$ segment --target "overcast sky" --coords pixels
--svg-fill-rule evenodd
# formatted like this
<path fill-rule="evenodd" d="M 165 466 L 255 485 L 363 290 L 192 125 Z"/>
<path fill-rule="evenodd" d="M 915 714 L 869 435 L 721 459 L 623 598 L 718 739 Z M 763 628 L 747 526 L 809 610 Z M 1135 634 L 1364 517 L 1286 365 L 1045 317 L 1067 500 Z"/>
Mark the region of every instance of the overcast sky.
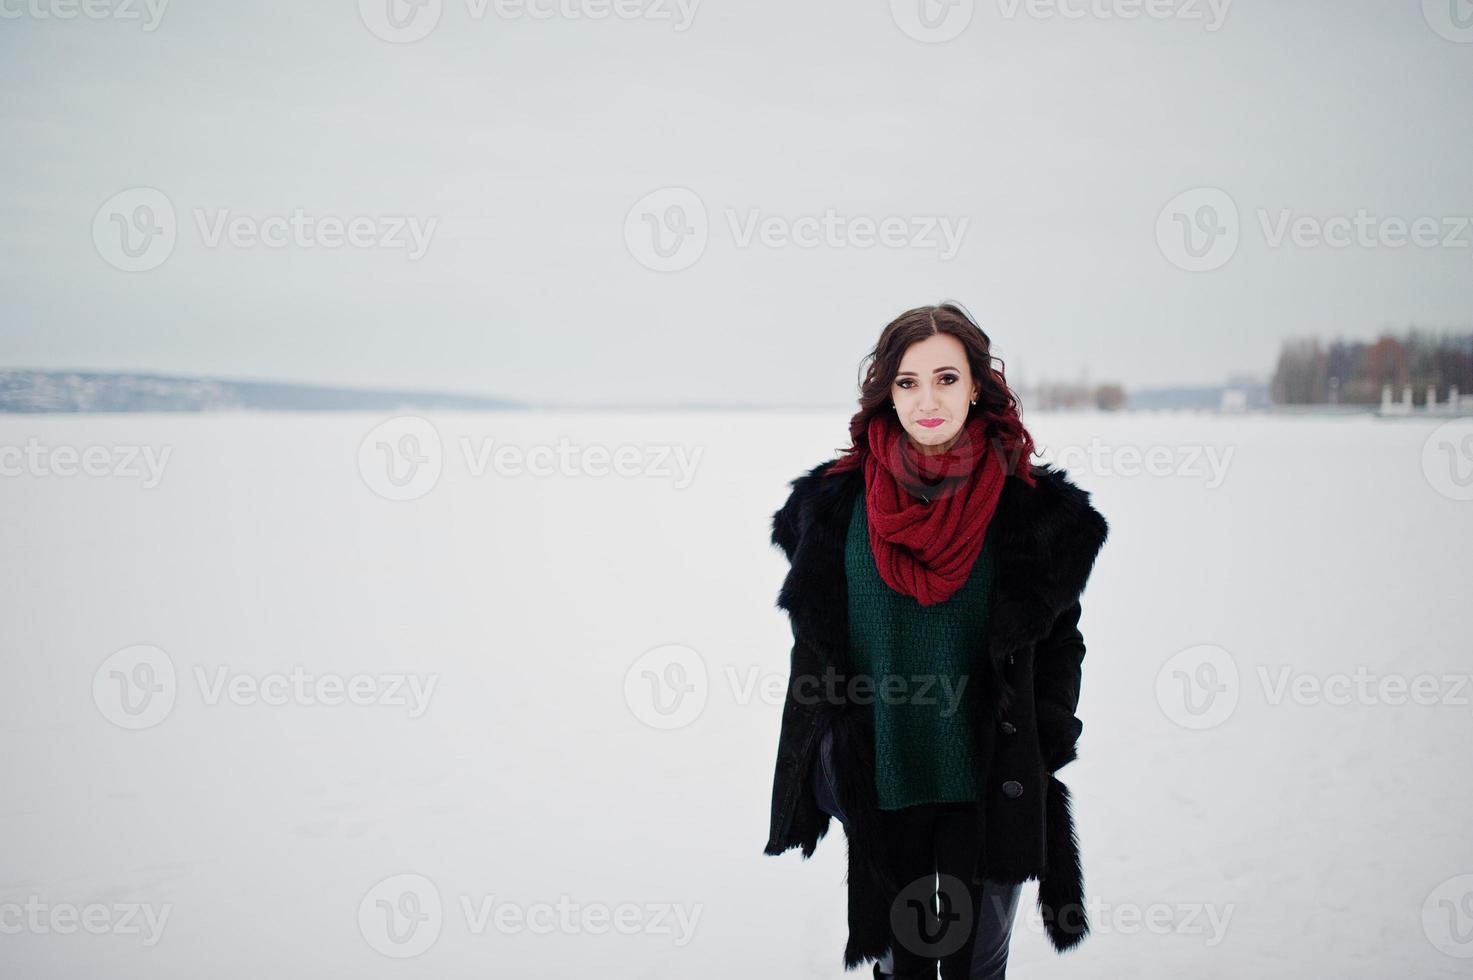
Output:
<path fill-rule="evenodd" d="M 1087 378 L 1135 387 L 1219 382 L 1235 371 L 1267 375 L 1287 335 L 1371 337 L 1382 328 L 1473 326 L 1473 7 L 1465 0 L 1031 0 L 798 4 L 752 0 L 551 0 L 483 5 L 479 0 L 374 0 L 262 5 L 203 0 L 86 0 L 0 0 L 0 106 L 3 110 L 0 366 L 152 371 L 480 393 L 541 402 L 843 404 L 853 400 L 858 362 L 889 318 L 914 305 L 960 298 L 990 332 L 1014 382 Z"/>

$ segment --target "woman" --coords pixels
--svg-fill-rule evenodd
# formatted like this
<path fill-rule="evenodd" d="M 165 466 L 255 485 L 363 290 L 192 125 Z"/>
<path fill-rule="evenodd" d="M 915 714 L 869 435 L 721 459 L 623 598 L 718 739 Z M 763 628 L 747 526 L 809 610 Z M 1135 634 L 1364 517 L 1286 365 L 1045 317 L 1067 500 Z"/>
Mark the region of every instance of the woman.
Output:
<path fill-rule="evenodd" d="M 875 958 L 875 977 L 966 977 L 1002 977 L 1022 881 L 1039 879 L 1038 905 L 1052 945 L 1062 953 L 1086 935 L 1081 870 L 1066 787 L 1053 775 L 1074 758 L 1082 724 L 1076 716 L 1083 654 L 1080 597 L 1108 527 L 1082 491 L 1048 466 L 1029 463 L 1034 448 L 986 335 L 957 304 L 907 310 L 886 327 L 869 359 L 848 450 L 792 481 L 790 498 L 772 517 L 772 538 L 791 563 L 776 603 L 789 614 L 794 640 L 774 778 L 768 855 L 798 847 L 809 858 L 836 816 L 848 839 L 848 940 L 843 958 L 847 970 Z"/>

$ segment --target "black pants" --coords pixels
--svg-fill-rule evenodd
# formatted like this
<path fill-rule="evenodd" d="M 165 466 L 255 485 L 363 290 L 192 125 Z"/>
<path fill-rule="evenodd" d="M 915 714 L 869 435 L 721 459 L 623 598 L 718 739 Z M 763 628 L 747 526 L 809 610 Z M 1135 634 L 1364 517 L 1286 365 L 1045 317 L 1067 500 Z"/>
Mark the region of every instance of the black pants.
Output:
<path fill-rule="evenodd" d="M 891 868 L 900 890 L 891 903 L 892 950 L 878 965 L 877 975 L 903 980 L 935 980 L 939 963 L 942 980 L 1003 980 L 1012 930 L 1022 885 L 985 879 L 979 885 L 970 882 L 980 846 L 971 803 L 938 803 L 908 807 L 893 811 L 879 811 L 881 828 L 890 846 Z M 814 790 L 820 807 L 842 821 L 843 815 L 832 793 L 832 758 L 829 737 L 821 743 L 820 764 L 814 767 Z"/>
<path fill-rule="evenodd" d="M 975 885 L 971 880 L 980 845 L 972 803 L 942 803 L 913 806 L 894 811 L 879 811 L 890 850 L 891 864 L 900 890 L 891 902 L 891 970 L 896 980 L 934 980 L 939 962 L 941 980 L 992 980 L 1004 977 L 1011 931 L 1022 886 L 985 879 Z"/>

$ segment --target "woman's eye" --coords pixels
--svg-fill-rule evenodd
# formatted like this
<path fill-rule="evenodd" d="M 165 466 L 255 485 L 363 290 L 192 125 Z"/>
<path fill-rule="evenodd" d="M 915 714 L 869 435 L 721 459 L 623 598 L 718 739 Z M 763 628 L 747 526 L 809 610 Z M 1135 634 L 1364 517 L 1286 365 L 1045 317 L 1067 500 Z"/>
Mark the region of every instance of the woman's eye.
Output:
<path fill-rule="evenodd" d="M 900 388 L 907 389 L 915 385 L 914 379 L 904 378 L 896 381 L 896 386 Z M 946 374 L 939 379 L 948 385 L 953 384 L 960 380 L 958 375 L 952 374 Z"/>

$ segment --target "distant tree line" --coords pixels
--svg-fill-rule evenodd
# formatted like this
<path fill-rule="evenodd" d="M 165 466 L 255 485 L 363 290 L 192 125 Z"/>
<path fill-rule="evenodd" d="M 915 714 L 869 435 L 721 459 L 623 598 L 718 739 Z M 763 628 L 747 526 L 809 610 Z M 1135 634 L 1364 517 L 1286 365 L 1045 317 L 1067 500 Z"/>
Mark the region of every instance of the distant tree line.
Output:
<path fill-rule="evenodd" d="M 1092 408 L 1104 410 L 1117 410 L 1126 403 L 1126 394 L 1122 385 L 1114 383 L 1094 384 L 1064 382 L 1052 384 L 1048 382 L 1021 388 L 1018 393 L 1027 407 L 1043 409 L 1075 409 Z"/>
<path fill-rule="evenodd" d="M 1403 385 L 1412 384 L 1414 404 L 1426 404 L 1426 386 L 1435 385 L 1438 402 L 1446 400 L 1449 386 L 1456 386 L 1463 397 L 1473 394 L 1473 334 L 1436 333 L 1413 328 L 1401 339 L 1385 333 L 1372 342 L 1336 340 L 1324 345 L 1318 338 L 1301 338 L 1284 342 L 1270 385 L 1272 401 L 1277 404 L 1319 404 L 1324 403 L 1363 404 L 1380 403 L 1383 385 L 1392 384 L 1394 398 L 1401 399 Z"/>

